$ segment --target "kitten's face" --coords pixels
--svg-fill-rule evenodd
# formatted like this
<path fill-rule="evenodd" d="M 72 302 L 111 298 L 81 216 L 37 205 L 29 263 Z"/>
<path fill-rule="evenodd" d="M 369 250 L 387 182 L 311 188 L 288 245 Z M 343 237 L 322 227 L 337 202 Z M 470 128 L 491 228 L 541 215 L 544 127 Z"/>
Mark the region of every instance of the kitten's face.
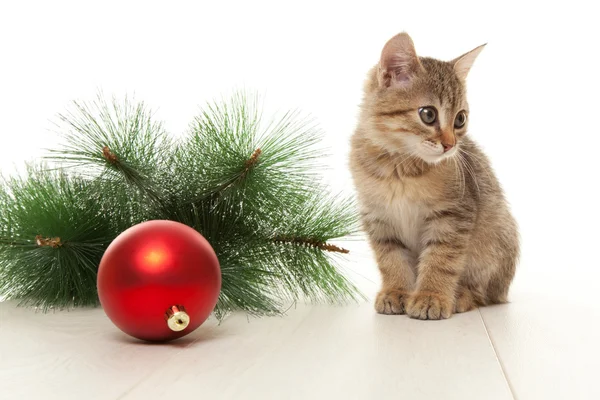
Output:
<path fill-rule="evenodd" d="M 483 45 L 453 61 L 445 62 L 429 58 L 421 58 L 416 55 L 412 41 L 408 35 L 404 33 L 391 39 L 383 49 L 380 63 L 373 72 L 372 80 L 367 86 L 367 109 L 372 127 L 370 139 L 391 152 L 415 156 L 428 163 L 435 164 L 446 158 L 454 156 L 460 146 L 461 139 L 466 134 L 468 123 L 468 107 L 464 85 L 467 73 Z"/>

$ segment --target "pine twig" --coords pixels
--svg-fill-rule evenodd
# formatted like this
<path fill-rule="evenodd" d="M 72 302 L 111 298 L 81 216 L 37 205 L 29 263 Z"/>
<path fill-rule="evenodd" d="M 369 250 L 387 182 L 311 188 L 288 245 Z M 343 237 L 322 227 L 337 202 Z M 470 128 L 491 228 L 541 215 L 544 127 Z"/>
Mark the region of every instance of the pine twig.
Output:
<path fill-rule="evenodd" d="M 114 165 L 118 163 L 118 159 L 116 155 L 110 150 L 108 146 L 104 146 L 102 150 L 103 157 L 110 163 Z"/>
<path fill-rule="evenodd" d="M 60 237 L 49 238 L 45 238 L 41 235 L 36 235 L 35 240 L 36 240 L 36 244 L 40 247 L 50 247 L 55 248 L 62 247 L 63 243 L 61 241 Z"/>
<path fill-rule="evenodd" d="M 349 250 L 345 249 L 329 243 L 308 238 L 288 237 L 275 237 L 272 241 L 279 243 L 290 243 L 312 247 L 317 248 L 321 250 L 340 253 L 344 254 L 348 254 Z"/>
<path fill-rule="evenodd" d="M 231 188 L 237 183 L 243 181 L 251 170 L 257 165 L 259 161 L 258 159 L 262 152 L 261 148 L 257 148 L 247 160 L 244 164 L 244 170 L 233 180 L 222 185 L 216 190 L 217 196 L 221 197 L 224 191 Z"/>
<path fill-rule="evenodd" d="M 240 177 L 240 179 L 243 179 L 248 173 L 252 168 L 258 164 L 258 159 L 262 152 L 261 148 L 257 148 L 246 162 L 245 164 L 245 168 Z"/>

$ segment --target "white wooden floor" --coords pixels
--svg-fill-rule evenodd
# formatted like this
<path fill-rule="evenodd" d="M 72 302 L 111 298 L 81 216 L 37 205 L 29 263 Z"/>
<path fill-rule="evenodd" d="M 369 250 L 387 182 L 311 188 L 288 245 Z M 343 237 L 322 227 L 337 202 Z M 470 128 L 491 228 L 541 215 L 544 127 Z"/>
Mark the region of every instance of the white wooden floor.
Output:
<path fill-rule="evenodd" d="M 151 345 L 132 340 L 117 330 L 99 309 L 41 314 L 32 310 L 17 308 L 13 302 L 0 303 L 0 399 L 161 399 L 165 398 L 228 399 L 537 399 L 600 399 L 600 387 L 595 380 L 600 369 L 600 308 L 582 293 L 566 297 L 560 292 L 553 293 L 547 281 L 542 290 L 520 278 L 515 284 L 510 304 L 486 308 L 455 316 L 446 321 L 416 321 L 403 316 L 384 316 L 375 314 L 370 303 L 339 307 L 298 305 L 281 318 L 248 319 L 242 315 L 234 315 L 218 326 L 212 319 L 187 337 L 167 345 Z M 355 273 L 362 264 L 357 280 L 370 296 L 377 288 L 376 269 L 365 252 L 348 267 Z"/>

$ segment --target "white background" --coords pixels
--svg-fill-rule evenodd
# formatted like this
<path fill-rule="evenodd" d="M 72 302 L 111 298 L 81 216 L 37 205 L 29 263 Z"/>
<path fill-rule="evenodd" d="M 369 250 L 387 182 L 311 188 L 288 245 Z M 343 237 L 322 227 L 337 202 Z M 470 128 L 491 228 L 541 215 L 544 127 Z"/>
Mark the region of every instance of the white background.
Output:
<path fill-rule="evenodd" d="M 530 293 L 543 292 L 561 295 L 567 286 L 573 294 L 585 296 L 597 287 L 598 262 L 598 173 L 600 89 L 598 51 L 599 25 L 591 2 L 459 2 L 455 1 L 323 2 L 196 1 L 192 2 L 116 1 L 56 1 L 3 1 L 0 10 L 0 167 L 4 175 L 57 144 L 51 125 L 71 100 L 92 99 L 100 88 L 109 95 L 132 95 L 146 102 L 174 135 L 182 133 L 203 102 L 244 87 L 265 95 L 267 111 L 297 108 L 316 118 L 326 134 L 325 145 L 332 148 L 333 156 L 325 161 L 332 167 L 325 173 L 335 189 L 352 190 L 347 167 L 348 140 L 354 128 L 364 75 L 377 61 L 384 42 L 403 29 L 412 36 L 419 54 L 449 60 L 483 43 L 488 43 L 469 76 L 470 133 L 483 147 L 491 159 L 521 227 L 523 255 L 516 286 Z"/>

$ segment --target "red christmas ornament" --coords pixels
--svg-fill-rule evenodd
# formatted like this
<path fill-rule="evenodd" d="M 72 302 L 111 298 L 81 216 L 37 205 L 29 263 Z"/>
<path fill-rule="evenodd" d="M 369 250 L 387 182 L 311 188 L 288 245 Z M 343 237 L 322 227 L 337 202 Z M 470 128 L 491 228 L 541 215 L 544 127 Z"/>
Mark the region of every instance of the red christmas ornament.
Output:
<path fill-rule="evenodd" d="M 166 341 L 185 336 L 200 326 L 209 316 L 216 305 L 221 287 L 221 275 L 219 263 L 214 251 L 206 239 L 193 229 L 178 222 L 159 220 L 142 223 L 132 227 L 122 233 L 109 245 L 100 263 L 97 282 L 100 301 L 107 315 L 116 326 L 129 335 L 147 341 Z"/>

